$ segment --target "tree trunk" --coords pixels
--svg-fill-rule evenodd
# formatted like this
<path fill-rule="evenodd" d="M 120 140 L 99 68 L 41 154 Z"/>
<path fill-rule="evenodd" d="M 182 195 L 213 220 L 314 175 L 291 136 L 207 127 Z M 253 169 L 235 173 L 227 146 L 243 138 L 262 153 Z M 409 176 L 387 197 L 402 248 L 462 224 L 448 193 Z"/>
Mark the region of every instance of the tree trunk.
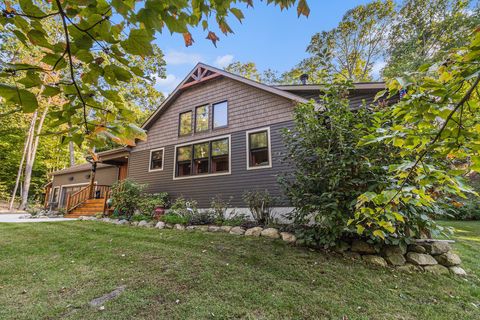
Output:
<path fill-rule="evenodd" d="M 20 207 L 21 210 L 26 210 L 28 203 L 28 198 L 31 181 L 32 172 L 40 137 L 46 115 L 48 112 L 48 105 L 47 105 L 40 119 L 38 124 L 35 138 L 32 141 L 29 155 L 27 152 L 27 159 L 25 168 L 23 188 L 22 193 L 22 197 Z"/>
<path fill-rule="evenodd" d="M 30 145 L 33 138 L 34 129 L 36 121 L 37 115 L 37 111 L 35 111 L 33 115 L 31 120 L 31 124 L 25 140 L 25 143 L 24 148 L 17 175 L 16 181 L 12 195 L 9 205 L 9 211 L 12 211 L 16 195 L 20 182 L 23 170 L 23 166 L 25 161 L 26 156 L 28 152 L 29 145 Z"/>

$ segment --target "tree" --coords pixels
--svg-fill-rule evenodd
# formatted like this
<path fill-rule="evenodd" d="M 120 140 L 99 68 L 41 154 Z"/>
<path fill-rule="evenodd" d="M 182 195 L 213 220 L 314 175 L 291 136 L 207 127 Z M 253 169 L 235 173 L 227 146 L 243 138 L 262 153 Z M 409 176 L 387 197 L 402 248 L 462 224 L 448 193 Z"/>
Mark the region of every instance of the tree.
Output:
<path fill-rule="evenodd" d="M 480 7 L 472 8 L 471 0 L 406 0 L 402 4 L 391 27 L 392 31 L 388 40 L 388 55 L 387 64 L 383 72 L 385 77 L 395 77 L 407 72 L 415 72 L 422 64 L 443 60 L 451 49 L 468 44 L 470 31 L 480 22 Z"/>
<path fill-rule="evenodd" d="M 223 69 L 227 71 L 255 81 L 267 84 L 274 84 L 279 82 L 278 76 L 276 70 L 268 69 L 261 73 L 259 72 L 255 63 L 251 62 L 242 63 L 242 62 L 237 61 L 231 63 Z"/>
<path fill-rule="evenodd" d="M 349 223 L 355 225 L 359 233 L 372 239 L 393 242 L 423 235 L 436 235 L 444 229 L 436 225 L 434 218 L 442 213 L 442 205 L 446 204 L 450 206 L 456 197 L 465 198 L 469 192 L 478 196 L 465 182 L 464 176 L 471 171 L 480 172 L 480 96 L 479 92 L 480 74 L 480 28 L 477 27 L 469 44 L 452 52 L 442 61 L 422 66 L 418 72 L 389 81 L 387 86 L 390 96 L 395 96 L 402 92 L 403 98 L 389 110 L 377 115 L 381 120 L 376 123 L 375 133 L 365 137 L 362 145 L 373 144 L 398 147 L 402 161 L 390 164 L 389 183 L 380 191 L 363 193 L 357 200 L 355 217 Z"/>
<path fill-rule="evenodd" d="M 137 65 L 137 61 L 148 57 L 155 59 L 153 45 L 154 33 L 167 29 L 173 33 L 182 33 L 187 46 L 192 45 L 194 40 L 188 28 L 202 26 L 208 33 L 207 38 L 215 44 L 219 39 L 210 25 L 210 18 L 214 18 L 219 29 L 225 34 L 232 32 L 227 20 L 231 13 L 240 21 L 244 18 L 242 11 L 233 5 L 239 2 L 251 5 L 252 0 L 191 1 L 160 2 L 156 0 L 148 0 L 139 4 L 133 0 L 107 2 L 102 0 L 76 1 L 40 1 L 36 4 L 31 0 L 20 0 L 14 3 L 5 2 L 0 20 L 5 32 L 10 32 L 27 47 L 32 46 L 39 49 L 41 63 L 8 63 L 1 74 L 0 95 L 6 103 L 20 106 L 24 112 L 34 112 L 38 107 L 38 97 L 50 97 L 61 95 L 67 101 L 54 116 L 56 128 L 69 122 L 72 127 L 64 132 L 58 132 L 80 145 L 85 141 L 91 148 L 109 138 L 121 144 L 133 145 L 136 139 L 143 139 L 146 133 L 132 123 L 132 118 L 124 99 L 109 86 L 127 84 L 136 77 L 147 78 L 152 75 Z M 60 22 L 63 35 L 57 38 L 47 32 L 47 25 Z M 309 9 L 306 0 L 298 0 L 297 14 L 309 15 Z M 297 0 L 277 0 L 271 1 L 286 9 L 296 4 Z M 50 75 L 60 75 L 60 81 L 51 81 Z"/>
<path fill-rule="evenodd" d="M 303 61 L 295 68 L 289 72 L 284 74 L 284 83 L 294 80 L 299 74 L 306 73 L 314 84 L 324 81 L 324 75 L 321 71 L 321 63 L 328 55 L 332 69 L 328 70 L 342 79 L 356 82 L 372 80 L 372 67 L 383 57 L 386 45 L 386 40 L 394 12 L 394 5 L 392 0 L 383 1 L 377 0 L 364 5 L 358 6 L 346 12 L 338 26 L 332 30 L 320 32 L 313 35 L 307 51 L 311 56 Z"/>

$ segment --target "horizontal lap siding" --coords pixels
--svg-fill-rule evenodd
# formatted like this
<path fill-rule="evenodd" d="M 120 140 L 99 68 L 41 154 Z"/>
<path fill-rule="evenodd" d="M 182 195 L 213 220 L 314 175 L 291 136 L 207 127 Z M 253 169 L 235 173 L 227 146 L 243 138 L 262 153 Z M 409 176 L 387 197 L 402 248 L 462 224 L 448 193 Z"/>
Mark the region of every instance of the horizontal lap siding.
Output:
<path fill-rule="evenodd" d="M 277 205 L 284 206 L 288 205 L 277 182 L 277 175 L 282 172 L 286 172 L 288 168 L 282 161 L 285 153 L 285 149 L 281 132 L 282 128 L 292 128 L 292 121 L 270 125 L 272 156 L 272 168 L 250 170 L 246 170 L 246 130 L 239 131 L 231 133 L 231 175 L 210 176 L 177 180 L 173 180 L 174 164 L 174 145 L 165 146 L 164 171 L 148 172 L 150 150 L 132 152 L 130 157 L 129 178 L 141 183 L 147 184 L 147 192 L 167 192 L 173 197 L 182 196 L 198 201 L 200 207 L 209 207 L 212 198 L 219 194 L 224 200 L 230 200 L 231 206 L 240 207 L 246 207 L 241 197 L 246 190 L 268 190 L 273 196 L 278 198 Z"/>
<path fill-rule="evenodd" d="M 83 171 L 75 172 L 57 175 L 54 176 L 53 181 L 53 187 L 65 185 L 76 184 L 88 183 L 89 181 L 90 170 L 85 170 Z M 109 167 L 105 168 L 101 168 L 97 169 L 95 177 L 95 181 L 100 185 L 111 185 L 117 181 L 118 169 L 117 167 Z"/>

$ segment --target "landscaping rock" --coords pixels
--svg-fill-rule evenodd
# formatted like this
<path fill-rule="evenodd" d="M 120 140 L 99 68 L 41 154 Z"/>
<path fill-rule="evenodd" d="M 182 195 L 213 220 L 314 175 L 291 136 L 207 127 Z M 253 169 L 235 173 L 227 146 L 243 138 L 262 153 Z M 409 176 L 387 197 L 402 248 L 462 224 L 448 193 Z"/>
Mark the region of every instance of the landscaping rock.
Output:
<path fill-rule="evenodd" d="M 18 217 L 20 219 L 31 219 L 32 217 L 32 215 L 30 214 L 25 214 Z M 83 217 L 79 217 L 79 218 L 79 220 L 81 220 L 80 218 L 82 218 Z"/>
<path fill-rule="evenodd" d="M 416 265 L 424 266 L 427 265 L 434 265 L 438 264 L 436 260 L 431 256 L 427 254 L 416 253 L 414 252 L 410 252 L 406 254 L 406 260 Z"/>
<path fill-rule="evenodd" d="M 107 217 L 106 218 L 102 218 L 101 221 L 109 223 L 109 221 L 110 223 L 112 219 L 111 219 Z"/>
<path fill-rule="evenodd" d="M 130 224 L 133 226 L 138 226 L 139 222 L 138 221 L 134 221 Z"/>
<path fill-rule="evenodd" d="M 224 232 L 229 233 L 231 231 L 232 227 L 233 226 L 221 226 L 220 229 L 221 232 Z"/>
<path fill-rule="evenodd" d="M 350 251 L 347 251 L 343 253 L 344 257 L 355 260 L 357 260 L 361 259 L 361 255 L 359 253 Z"/>
<path fill-rule="evenodd" d="M 450 267 L 449 269 L 452 274 L 459 276 L 466 276 L 467 274 L 464 269 L 458 266 L 452 266 L 454 267 Z"/>
<path fill-rule="evenodd" d="M 388 245 L 383 248 L 383 255 L 387 257 L 394 255 L 402 255 L 406 254 L 407 251 L 405 246 L 397 245 Z"/>
<path fill-rule="evenodd" d="M 362 260 L 369 264 L 385 267 L 387 266 L 387 263 L 384 258 L 381 257 L 377 255 L 364 255 L 363 257 L 362 255 Z"/>
<path fill-rule="evenodd" d="M 118 224 L 121 225 L 128 225 L 129 223 L 129 221 L 125 219 L 122 219 L 118 221 Z"/>
<path fill-rule="evenodd" d="M 119 220 L 120 219 L 112 219 L 108 222 L 114 224 L 118 224 Z"/>
<path fill-rule="evenodd" d="M 401 266 L 399 266 L 398 265 L 397 270 L 404 272 L 414 272 L 420 270 L 424 270 L 419 268 L 421 268 L 421 267 L 408 262 Z"/>
<path fill-rule="evenodd" d="M 391 254 L 390 256 L 386 256 L 385 259 L 390 265 L 397 266 L 401 266 L 405 264 L 406 260 L 403 254 Z"/>
<path fill-rule="evenodd" d="M 148 222 L 145 220 L 141 220 L 138 224 L 137 226 L 140 227 L 146 227 L 148 226 Z"/>
<path fill-rule="evenodd" d="M 375 247 L 371 244 L 367 243 L 368 242 L 357 240 L 355 240 L 352 242 L 351 251 L 366 254 L 373 254 L 377 253 L 377 251 Z"/>
<path fill-rule="evenodd" d="M 165 226 L 165 228 L 169 229 L 173 229 L 174 226 L 172 224 L 168 223 L 166 223 Z"/>
<path fill-rule="evenodd" d="M 426 249 L 422 246 L 417 244 L 412 244 L 408 246 L 408 251 L 411 252 L 422 253 L 426 253 Z"/>
<path fill-rule="evenodd" d="M 180 224 L 175 224 L 174 227 L 176 230 L 185 230 L 185 226 Z"/>
<path fill-rule="evenodd" d="M 296 241 L 296 236 L 294 234 L 287 232 L 281 232 L 280 235 L 283 241 L 289 243 L 295 243 Z"/>
<path fill-rule="evenodd" d="M 351 246 L 350 245 L 350 244 L 344 241 L 341 241 L 337 243 L 334 248 L 334 251 L 338 253 L 342 253 L 349 250 Z"/>
<path fill-rule="evenodd" d="M 238 227 L 233 227 L 230 231 L 229 233 L 232 234 L 239 235 L 243 235 L 245 233 L 245 229 L 241 227 L 236 226 Z"/>
<path fill-rule="evenodd" d="M 186 230 L 190 231 L 194 231 L 196 228 L 196 226 L 188 226 L 187 225 Z"/>
<path fill-rule="evenodd" d="M 209 226 L 208 229 L 209 232 L 219 232 L 220 228 L 219 226 L 211 225 L 213 226 Z"/>
<path fill-rule="evenodd" d="M 155 228 L 160 229 L 164 229 L 165 227 L 165 223 L 163 221 L 159 221 L 155 226 Z"/>
<path fill-rule="evenodd" d="M 208 227 L 210 226 L 204 225 L 199 225 L 194 228 L 197 230 L 199 230 L 204 232 L 208 231 Z"/>
<path fill-rule="evenodd" d="M 270 238 L 275 239 L 281 238 L 280 237 L 280 235 L 277 229 L 273 228 L 267 228 L 262 231 L 261 232 L 261 236 Z"/>
<path fill-rule="evenodd" d="M 245 232 L 245 236 L 250 236 L 259 237 L 261 234 L 263 230 L 263 228 L 261 227 L 252 227 L 254 228 L 247 229 Z"/>
<path fill-rule="evenodd" d="M 104 303 L 115 298 L 121 294 L 126 288 L 124 285 L 117 288 L 111 292 L 104 295 L 98 298 L 92 300 L 88 303 L 92 306 L 95 307 L 103 305 Z"/>
<path fill-rule="evenodd" d="M 429 265 L 424 267 L 425 272 L 429 272 L 435 274 L 449 274 L 449 270 L 447 267 L 440 265 L 436 264 L 438 265 Z"/>
<path fill-rule="evenodd" d="M 451 249 L 449 243 L 444 241 L 436 241 L 434 242 L 430 242 L 422 243 L 422 246 L 426 249 L 427 253 L 431 254 L 432 255 L 440 255 L 447 252 Z"/>
<path fill-rule="evenodd" d="M 451 267 L 456 266 L 461 264 L 461 260 L 459 256 L 453 253 L 449 252 L 433 257 L 437 260 L 437 262 L 440 264 L 447 267 Z"/>

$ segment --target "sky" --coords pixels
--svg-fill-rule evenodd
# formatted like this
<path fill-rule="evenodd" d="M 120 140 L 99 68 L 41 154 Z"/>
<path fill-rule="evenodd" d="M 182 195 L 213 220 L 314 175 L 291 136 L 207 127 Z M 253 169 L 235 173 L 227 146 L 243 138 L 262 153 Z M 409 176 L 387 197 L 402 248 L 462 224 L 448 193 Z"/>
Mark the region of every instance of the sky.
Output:
<path fill-rule="evenodd" d="M 241 24 L 234 16 L 230 17 L 229 24 L 235 33 L 225 36 L 217 29 L 211 28 L 220 38 L 216 47 L 205 38 L 207 34 L 201 27 L 191 30 L 195 43 L 189 47 L 185 47 L 182 35 L 178 34 L 171 35 L 167 30 L 162 34 L 157 34 L 155 42 L 162 50 L 165 56 L 166 64 L 166 79 L 157 79 L 156 88 L 166 95 L 172 91 L 192 69 L 196 63 L 201 62 L 222 68 L 234 61 L 247 62 L 255 62 L 260 72 L 269 68 L 280 72 L 287 71 L 307 56 L 305 50 L 310 41 L 311 36 L 318 32 L 330 30 L 336 26 L 346 11 L 358 5 L 368 2 L 368 0 L 309 0 L 308 3 L 311 9 L 309 17 L 297 17 L 296 8 L 281 11 L 279 7 L 256 0 L 253 8 L 240 7 L 244 14 L 245 18 Z"/>

